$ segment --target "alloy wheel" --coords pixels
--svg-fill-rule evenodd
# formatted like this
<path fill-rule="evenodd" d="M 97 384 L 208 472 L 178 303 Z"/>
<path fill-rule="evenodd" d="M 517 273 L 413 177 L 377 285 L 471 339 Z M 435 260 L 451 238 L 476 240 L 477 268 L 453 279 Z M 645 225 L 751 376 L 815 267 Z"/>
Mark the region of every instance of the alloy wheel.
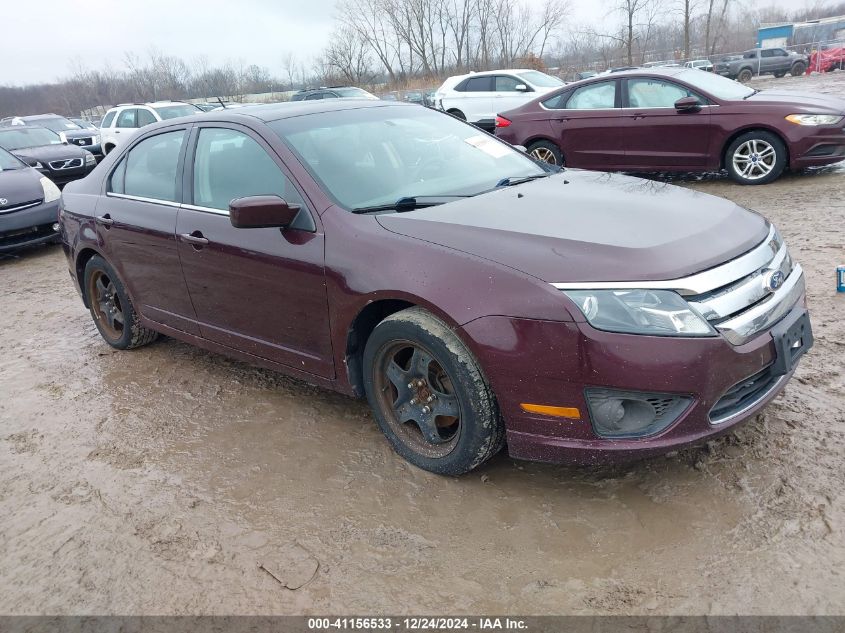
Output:
<path fill-rule="evenodd" d="M 556 158 L 553 152 L 549 149 L 545 147 L 539 147 L 530 151 L 529 155 L 538 160 L 546 162 L 553 165 L 557 164 Z"/>
<path fill-rule="evenodd" d="M 398 438 L 409 448 L 419 454 L 434 458 L 440 458 L 447 455 L 455 448 L 461 433 L 461 405 L 451 379 L 445 370 L 430 352 L 417 343 L 410 341 L 395 341 L 381 349 L 376 358 L 374 370 L 374 385 L 378 403 L 388 423 Z"/>
<path fill-rule="evenodd" d="M 753 181 L 761 179 L 769 175 L 775 167 L 777 160 L 777 153 L 774 147 L 766 141 L 758 139 L 751 139 L 737 147 L 732 158 L 733 166 L 737 174 L 743 179 Z"/>

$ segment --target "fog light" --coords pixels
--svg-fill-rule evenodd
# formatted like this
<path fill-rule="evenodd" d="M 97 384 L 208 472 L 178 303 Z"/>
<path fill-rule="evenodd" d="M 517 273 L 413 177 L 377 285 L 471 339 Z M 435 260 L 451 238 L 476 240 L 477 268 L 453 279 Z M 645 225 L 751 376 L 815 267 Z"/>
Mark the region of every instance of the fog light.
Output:
<path fill-rule="evenodd" d="M 58 223 L 54 223 L 52 226 L 52 230 L 55 232 L 59 232 L 60 228 L 60 226 Z"/>
<path fill-rule="evenodd" d="M 629 438 L 653 435 L 665 429 L 678 419 L 692 401 L 692 398 L 670 394 L 622 391 L 607 389 L 586 389 L 585 393 L 593 429 L 597 435 L 610 438 Z"/>

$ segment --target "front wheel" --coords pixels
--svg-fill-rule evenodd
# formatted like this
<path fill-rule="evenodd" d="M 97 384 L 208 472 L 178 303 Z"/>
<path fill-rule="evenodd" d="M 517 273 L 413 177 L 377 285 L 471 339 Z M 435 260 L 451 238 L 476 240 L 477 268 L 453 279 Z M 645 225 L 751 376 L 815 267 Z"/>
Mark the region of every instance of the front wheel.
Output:
<path fill-rule="evenodd" d="M 555 144 L 548 141 L 539 141 L 530 145 L 527 150 L 528 154 L 534 159 L 558 166 L 563 166 L 563 157 L 561 151 Z"/>
<path fill-rule="evenodd" d="M 770 132 L 762 131 L 753 131 L 740 136 L 732 142 L 726 150 L 725 159 L 725 165 L 732 179 L 741 184 L 748 185 L 766 184 L 773 181 L 780 176 L 787 164 L 787 150 L 780 138 Z"/>
<path fill-rule="evenodd" d="M 103 339 L 114 348 L 124 350 L 142 346 L 154 341 L 158 336 L 157 332 L 143 327 L 122 282 L 112 267 L 101 256 L 94 256 L 87 262 L 84 273 L 84 285 L 86 297 L 93 320 Z"/>
<path fill-rule="evenodd" d="M 806 70 L 807 66 L 804 62 L 796 62 L 791 68 L 790 72 L 792 76 L 799 76 L 804 74 Z"/>
<path fill-rule="evenodd" d="M 746 68 L 741 70 L 738 76 L 738 81 L 742 83 L 746 83 L 752 79 L 753 75 L 752 71 Z"/>
<path fill-rule="evenodd" d="M 783 78 L 786 74 L 786 72 L 784 71 L 780 71 L 774 73 L 775 78 Z"/>
<path fill-rule="evenodd" d="M 493 392 L 474 356 L 447 325 L 427 311 L 414 306 L 390 316 L 377 325 L 366 344 L 363 357 L 365 391 L 378 425 L 398 454 L 417 467 L 439 474 L 459 475 L 478 467 L 499 451 L 504 443 L 504 427 Z"/>

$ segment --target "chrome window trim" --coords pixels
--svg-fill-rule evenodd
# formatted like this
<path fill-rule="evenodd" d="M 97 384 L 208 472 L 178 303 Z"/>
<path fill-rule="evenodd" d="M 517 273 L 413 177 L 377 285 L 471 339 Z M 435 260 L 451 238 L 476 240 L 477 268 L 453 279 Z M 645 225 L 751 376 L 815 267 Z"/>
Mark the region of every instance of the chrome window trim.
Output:
<path fill-rule="evenodd" d="M 112 192 L 106 192 L 106 197 L 111 197 L 130 200 L 134 201 L 150 203 L 177 208 L 181 206 L 181 203 L 170 201 L 127 194 L 123 194 Z"/>
<path fill-rule="evenodd" d="M 229 211 L 197 205 L 189 204 L 183 204 L 179 207 L 188 210 L 211 213 L 219 215 L 229 216 Z"/>
<path fill-rule="evenodd" d="M 724 264 L 687 277 L 667 280 L 647 281 L 587 282 L 571 282 L 551 283 L 552 286 L 560 290 L 637 289 L 662 289 L 673 290 L 684 296 L 693 296 L 702 294 L 727 285 L 768 265 L 776 253 L 771 245 L 776 235 L 776 229 L 771 225 L 767 238 L 752 250 Z"/>

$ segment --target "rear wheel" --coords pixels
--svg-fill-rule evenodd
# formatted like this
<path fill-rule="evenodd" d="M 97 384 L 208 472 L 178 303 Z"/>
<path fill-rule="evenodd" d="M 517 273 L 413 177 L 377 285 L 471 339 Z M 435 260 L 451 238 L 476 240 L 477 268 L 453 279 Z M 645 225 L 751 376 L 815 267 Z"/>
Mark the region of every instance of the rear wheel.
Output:
<path fill-rule="evenodd" d="M 563 157 L 560 150 L 555 144 L 548 141 L 539 141 L 530 145 L 527 150 L 529 155 L 533 158 L 554 165 L 563 166 Z"/>
<path fill-rule="evenodd" d="M 804 62 L 796 62 L 791 68 L 790 72 L 792 76 L 799 76 L 805 73 L 807 67 Z"/>
<path fill-rule="evenodd" d="M 739 71 L 738 79 L 741 83 L 745 83 L 751 80 L 753 76 L 752 70 L 746 68 Z"/>
<path fill-rule="evenodd" d="M 101 256 L 94 256 L 86 264 L 84 275 L 84 285 L 86 297 L 93 320 L 103 339 L 112 347 L 123 350 L 142 346 L 154 341 L 158 336 L 158 332 L 140 326 L 140 321 L 123 284 L 112 267 Z"/>
<path fill-rule="evenodd" d="M 377 423 L 396 451 L 409 462 L 421 468 L 438 474 L 459 475 L 476 468 L 498 452 L 504 444 L 504 427 L 494 395 L 482 372 L 477 360 L 448 326 L 425 310 L 414 307 L 399 312 L 387 318 L 376 327 L 367 342 L 364 353 L 364 387 Z"/>
<path fill-rule="evenodd" d="M 787 150 L 782 140 L 774 134 L 764 131 L 753 131 L 741 135 L 730 144 L 726 151 L 725 158 L 725 165 L 732 179 L 741 184 L 748 185 L 765 184 L 771 182 L 780 176 L 787 164 Z"/>

